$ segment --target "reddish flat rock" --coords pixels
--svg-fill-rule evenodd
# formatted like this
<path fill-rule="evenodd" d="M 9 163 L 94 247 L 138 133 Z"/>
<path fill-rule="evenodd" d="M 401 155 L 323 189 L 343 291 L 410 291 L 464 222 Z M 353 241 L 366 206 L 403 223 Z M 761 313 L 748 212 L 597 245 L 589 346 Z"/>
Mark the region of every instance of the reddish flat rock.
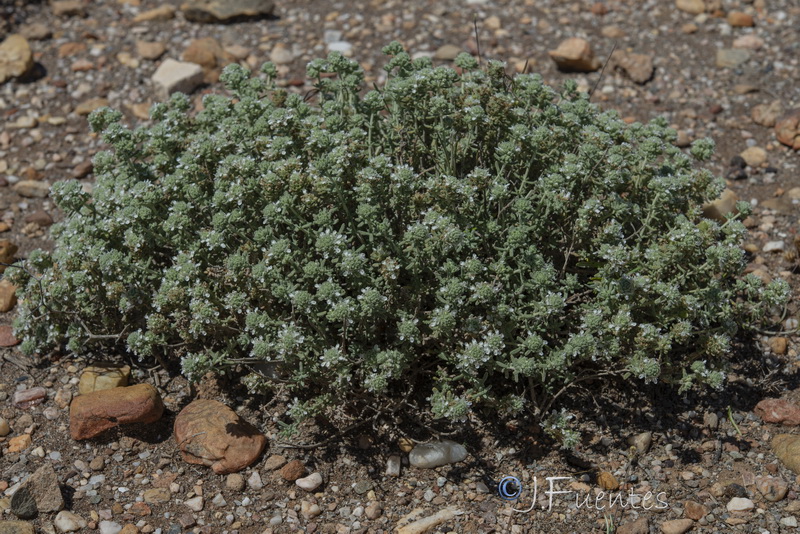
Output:
<path fill-rule="evenodd" d="M 19 344 L 20 340 L 13 335 L 12 331 L 12 327 L 9 325 L 0 325 L 0 347 L 11 347 Z"/>
<path fill-rule="evenodd" d="M 767 423 L 780 423 L 790 426 L 800 425 L 800 406 L 797 405 L 785 399 L 764 399 L 757 404 L 753 412 Z"/>
<path fill-rule="evenodd" d="M 215 400 L 197 399 L 184 408 L 176 418 L 174 426 L 175 437 L 185 462 L 210 466 L 216 474 L 225 474 L 239 471 L 256 461 L 266 446 L 267 439 L 259 430 L 243 419 L 229 407 Z"/>
<path fill-rule="evenodd" d="M 96 391 L 75 397 L 70 406 L 70 432 L 73 439 L 78 440 L 87 439 L 95 436 L 103 431 L 121 424 L 138 423 L 151 423 L 157 421 L 162 416 L 164 408 L 162 400 L 156 389 L 151 384 L 140 384 L 135 386 L 121 387 Z"/>

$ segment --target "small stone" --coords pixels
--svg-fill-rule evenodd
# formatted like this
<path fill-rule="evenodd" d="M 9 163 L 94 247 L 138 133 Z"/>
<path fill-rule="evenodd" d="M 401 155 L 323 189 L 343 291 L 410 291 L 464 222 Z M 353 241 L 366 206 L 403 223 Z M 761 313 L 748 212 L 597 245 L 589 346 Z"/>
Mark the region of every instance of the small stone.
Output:
<path fill-rule="evenodd" d="M 122 51 L 124 52 L 119 52 L 116 56 L 118 62 L 125 66 L 133 69 L 137 69 L 140 65 L 139 60 L 133 56 L 130 52 Z"/>
<path fill-rule="evenodd" d="M 638 84 L 644 84 L 652 78 L 655 70 L 653 63 L 653 56 L 647 54 L 629 53 L 625 52 L 613 55 L 614 68 L 622 71 L 633 81 Z"/>
<path fill-rule="evenodd" d="M 605 37 L 611 39 L 620 39 L 626 36 L 624 30 L 617 26 L 613 25 L 605 26 L 601 29 L 601 34 Z"/>
<path fill-rule="evenodd" d="M 160 396 L 155 388 L 149 384 L 138 385 L 97 391 L 76 397 L 70 405 L 70 433 L 73 439 L 77 440 L 88 439 L 108 429 L 122 424 L 137 423 L 153 423 L 162 417 L 164 406 Z"/>
<path fill-rule="evenodd" d="M 686 34 L 693 34 L 700 30 L 699 29 L 699 28 L 696 24 L 692 23 L 686 23 L 681 26 L 681 31 Z"/>
<path fill-rule="evenodd" d="M 120 524 L 112 521 L 104 520 L 99 522 L 99 526 L 100 534 L 120 534 L 123 528 Z"/>
<path fill-rule="evenodd" d="M 163 21 L 170 20 L 175 17 L 175 8 L 168 4 L 166 4 L 161 6 L 141 13 L 134 17 L 133 21 L 137 23 L 141 22 L 156 21 Z"/>
<path fill-rule="evenodd" d="M 694 501 L 685 501 L 684 506 L 684 513 L 686 517 L 697 522 L 708 514 L 708 509 L 703 505 Z"/>
<path fill-rule="evenodd" d="M 397 440 L 398 447 L 401 451 L 405 453 L 409 453 L 414 448 L 415 444 L 410 438 L 402 437 Z"/>
<path fill-rule="evenodd" d="M 0 263 L 13 263 L 15 254 L 18 250 L 18 246 L 9 240 L 7 239 L 0 239 Z M 0 265 L 0 273 L 3 273 L 7 267 L 4 265 Z"/>
<path fill-rule="evenodd" d="M 74 111 L 77 115 L 84 116 L 88 115 L 94 111 L 100 108 L 109 106 L 109 101 L 104 98 L 92 98 L 79 103 L 76 107 Z"/>
<path fill-rule="evenodd" d="M 747 49 L 752 50 L 757 50 L 761 49 L 765 45 L 764 40 L 756 35 L 752 34 L 745 34 L 735 39 L 732 44 L 733 48 Z"/>
<path fill-rule="evenodd" d="M 195 89 L 204 82 L 204 73 L 201 66 L 193 63 L 176 61 L 172 59 L 167 59 L 161 64 L 153 75 L 152 80 L 159 98 L 166 100 L 172 93 L 179 92 L 187 94 L 191 93 Z"/>
<path fill-rule="evenodd" d="M 788 527 L 795 528 L 798 526 L 798 522 L 795 516 L 788 516 L 786 517 L 781 518 L 780 523 L 780 524 Z"/>
<path fill-rule="evenodd" d="M 566 72 L 590 72 L 598 70 L 602 65 L 601 61 L 595 57 L 590 45 L 586 40 L 579 38 L 569 38 L 560 43 L 557 49 L 549 52 L 550 57 L 556 64 L 559 70 Z"/>
<path fill-rule="evenodd" d="M 65 58 L 74 56 L 87 50 L 87 45 L 82 42 L 67 42 L 60 46 L 57 53 L 59 58 Z"/>
<path fill-rule="evenodd" d="M 49 39 L 52 35 L 52 30 L 47 25 L 40 23 L 34 23 L 30 24 L 25 24 L 19 27 L 19 34 L 31 41 L 39 41 Z"/>
<path fill-rule="evenodd" d="M 10 432 L 10 427 L 8 423 L 4 418 L 0 417 L 0 437 L 4 437 L 8 435 Z"/>
<path fill-rule="evenodd" d="M 316 472 L 306 477 L 295 480 L 296 485 L 302 489 L 309 492 L 313 492 L 322 485 L 323 481 L 322 474 Z"/>
<path fill-rule="evenodd" d="M 439 442 L 417 444 L 409 454 L 409 461 L 412 466 L 420 468 L 433 468 L 462 461 L 467 457 L 467 452 L 465 447 L 458 443 L 448 440 L 443 440 Z"/>
<path fill-rule="evenodd" d="M 377 519 L 381 516 L 383 511 L 382 507 L 379 503 L 375 502 L 370 502 L 365 509 L 365 515 L 368 519 L 373 520 Z"/>
<path fill-rule="evenodd" d="M 703 216 L 706 218 L 715 220 L 721 222 L 725 222 L 727 213 L 736 213 L 736 209 L 735 206 L 739 199 L 737 195 L 731 190 L 727 188 L 724 189 L 719 198 L 707 203 L 703 207 Z"/>
<path fill-rule="evenodd" d="M 227 503 L 221 493 L 217 493 L 211 501 L 213 505 L 219 508 L 226 507 Z"/>
<path fill-rule="evenodd" d="M 185 505 L 195 512 L 199 512 L 203 510 L 204 504 L 204 500 L 202 496 L 196 496 L 185 500 L 184 503 Z"/>
<path fill-rule="evenodd" d="M 719 425 L 719 418 L 716 413 L 709 412 L 704 413 L 703 426 L 711 430 L 716 430 Z"/>
<path fill-rule="evenodd" d="M 0 313 L 9 312 L 16 304 L 17 300 L 16 296 L 17 286 L 13 284 L 8 280 L 4 278 L 5 279 L 0 280 Z"/>
<path fill-rule="evenodd" d="M 751 118 L 755 123 L 765 127 L 771 128 L 775 126 L 779 117 L 783 112 L 783 107 L 780 101 L 776 100 L 768 104 L 759 104 L 754 107 L 751 113 Z"/>
<path fill-rule="evenodd" d="M 54 400 L 58 407 L 62 409 L 68 407 L 72 399 L 72 393 L 68 389 L 60 388 L 55 394 Z"/>
<path fill-rule="evenodd" d="M 0 325 L 0 347 L 11 347 L 19 344 L 21 341 L 13 335 L 12 331 L 12 327 L 9 325 Z"/>
<path fill-rule="evenodd" d="M 45 182 L 33 180 L 23 180 L 13 185 L 13 188 L 16 193 L 23 197 L 30 198 L 43 198 L 48 196 L 50 191 L 50 185 Z"/>
<path fill-rule="evenodd" d="M 769 343 L 770 348 L 774 354 L 779 355 L 784 355 L 787 351 L 788 341 L 787 337 L 778 336 L 770 338 Z"/>
<path fill-rule="evenodd" d="M 280 471 L 280 474 L 283 479 L 287 481 L 295 481 L 306 475 L 306 468 L 302 461 L 298 460 L 293 460 L 287 463 Z"/>
<path fill-rule="evenodd" d="M 86 15 L 83 4 L 80 0 L 56 0 L 50 3 L 53 11 L 56 16 L 67 17 L 78 16 L 82 17 Z"/>
<path fill-rule="evenodd" d="M 81 374 L 78 389 L 81 395 L 97 391 L 127 386 L 129 381 L 131 370 L 130 366 L 111 363 L 98 363 L 93 365 L 86 367 Z"/>
<path fill-rule="evenodd" d="M 678 519 L 666 521 L 661 525 L 661 530 L 663 534 L 683 534 L 692 529 L 694 525 L 694 521 L 690 519 Z"/>
<path fill-rule="evenodd" d="M 241 474 L 237 473 L 232 473 L 227 476 L 226 481 L 226 489 L 236 492 L 242 492 L 245 488 L 246 483 L 244 478 Z"/>
<path fill-rule="evenodd" d="M 25 216 L 24 221 L 29 224 L 33 223 L 40 227 L 45 228 L 51 226 L 54 222 L 52 216 L 43 210 L 37 210 Z"/>
<path fill-rule="evenodd" d="M 13 398 L 13 403 L 16 408 L 27 408 L 40 403 L 44 401 L 47 395 L 47 390 L 42 387 L 35 387 L 15 392 Z"/>
<path fill-rule="evenodd" d="M 264 467 L 267 471 L 274 471 L 282 467 L 287 464 L 286 458 L 280 455 L 271 455 L 265 460 Z"/>
<path fill-rule="evenodd" d="M 91 460 L 88 467 L 94 471 L 98 471 L 102 470 L 105 466 L 105 459 L 101 456 L 97 456 Z"/>
<path fill-rule="evenodd" d="M 751 27 L 755 25 L 754 19 L 752 15 L 742 12 L 737 11 L 733 11 L 728 13 L 727 20 L 728 24 L 734 27 Z"/>
<path fill-rule="evenodd" d="M 315 517 L 319 516 L 322 512 L 321 508 L 318 505 L 304 500 L 305 501 L 301 501 L 301 512 L 302 516 L 306 519 L 312 519 Z"/>
<path fill-rule="evenodd" d="M 260 475 L 256 470 L 247 478 L 247 484 L 249 488 L 254 490 L 258 490 L 263 488 L 263 483 L 262 479 Z"/>
<path fill-rule="evenodd" d="M 372 489 L 373 485 L 371 481 L 367 480 L 361 480 L 356 483 L 353 487 L 354 492 L 358 495 L 362 495 L 366 493 Z"/>
<path fill-rule="evenodd" d="M 784 241 L 770 241 L 765 244 L 762 250 L 767 253 L 772 252 L 783 252 L 785 245 Z"/>
<path fill-rule="evenodd" d="M 207 38 L 196 39 L 191 42 L 184 52 L 182 56 L 183 61 L 198 64 L 207 71 L 235 62 L 235 58 L 226 52 L 220 43 L 215 38 L 205 37 Z"/>
<path fill-rule="evenodd" d="M 788 112 L 778 119 L 775 125 L 775 132 L 779 142 L 796 150 L 800 150 L 800 108 L 796 108 Z"/>
<path fill-rule="evenodd" d="M 750 167 L 759 167 L 765 163 L 767 159 L 767 152 L 763 148 L 756 146 L 752 146 L 740 153 L 740 155 Z"/>
<path fill-rule="evenodd" d="M 144 59 L 151 60 L 158 60 L 166 51 L 166 46 L 160 42 L 152 42 L 137 40 L 136 43 L 136 50 L 138 55 Z"/>
<path fill-rule="evenodd" d="M 727 504 L 726 508 L 729 512 L 746 511 L 752 510 L 756 506 L 750 498 L 734 497 Z"/>
<path fill-rule="evenodd" d="M 213 23 L 264 18 L 272 15 L 274 8 L 274 0 L 190 0 L 180 6 L 187 20 L 194 22 Z"/>
<path fill-rule="evenodd" d="M 599 486 L 606 490 L 616 490 L 621 486 L 616 478 L 612 473 L 606 471 L 602 471 L 597 477 L 597 481 Z"/>
<path fill-rule="evenodd" d="M 770 423 L 781 423 L 788 426 L 793 426 L 800 425 L 800 406 L 797 405 L 786 399 L 764 399 L 757 404 L 753 412 L 765 422 Z"/>
<path fill-rule="evenodd" d="M 36 511 L 43 513 L 51 513 L 61 511 L 64 507 L 64 501 L 59 484 L 59 481 L 52 464 L 46 463 L 35 471 L 20 487 L 15 494 L 15 498 L 18 493 L 22 491 L 28 491 L 34 500 Z M 14 501 L 12 497 L 12 512 L 14 507 Z M 25 518 L 21 516 L 15 513 L 19 518 Z M 25 499 L 24 494 L 21 498 Z"/>
<path fill-rule="evenodd" d="M 751 57 L 750 53 L 746 50 L 734 48 L 729 49 L 718 49 L 716 56 L 716 65 L 720 68 L 734 68 L 748 61 Z"/>
<path fill-rule="evenodd" d="M 675 4 L 678 9 L 685 12 L 690 14 L 697 15 L 705 12 L 706 6 L 704 0 L 676 0 Z"/>
<path fill-rule="evenodd" d="M 790 485 L 785 481 L 783 479 L 770 476 L 758 476 L 755 480 L 755 484 L 757 489 L 764 497 L 767 501 L 776 502 L 782 500 L 786 495 Z"/>
<path fill-rule="evenodd" d="M 451 44 L 446 44 L 439 47 L 434 53 L 433 58 L 438 60 L 447 61 L 451 61 L 455 59 L 458 55 L 466 51 L 462 48 Z"/>
<path fill-rule="evenodd" d="M 294 56 L 291 50 L 285 44 L 281 43 L 277 43 L 273 48 L 270 54 L 270 61 L 277 65 L 281 65 L 290 64 L 294 60 Z"/>
<path fill-rule="evenodd" d="M 399 455 L 390 455 L 387 460 L 387 464 L 385 473 L 387 476 L 398 477 L 400 476 L 401 463 L 401 459 Z"/>
<path fill-rule="evenodd" d="M 791 470 L 796 474 L 800 474 L 800 435 L 786 434 L 779 434 L 773 438 L 771 444 L 776 456 L 782 462 Z"/>
<path fill-rule="evenodd" d="M 174 434 L 184 460 L 189 463 L 210 466 L 216 474 L 226 474 L 239 471 L 256 461 L 266 447 L 267 439 L 257 428 L 243 419 L 225 404 L 209 399 L 197 399 L 185 407 L 176 417 L 174 425 Z"/>
<path fill-rule="evenodd" d="M 643 454 L 647 452 L 651 446 L 652 440 L 652 433 L 648 431 L 649 432 L 644 432 L 637 435 L 633 436 L 628 439 L 628 443 L 636 448 L 638 452 Z"/>
<path fill-rule="evenodd" d="M 149 504 L 166 503 L 171 500 L 171 495 L 169 489 L 165 488 L 151 488 L 144 491 L 143 496 L 144 502 Z"/>
<path fill-rule="evenodd" d="M 54 524 L 60 533 L 74 532 L 86 528 L 87 523 L 83 518 L 72 512 L 65 510 L 61 510 L 54 519 Z"/>

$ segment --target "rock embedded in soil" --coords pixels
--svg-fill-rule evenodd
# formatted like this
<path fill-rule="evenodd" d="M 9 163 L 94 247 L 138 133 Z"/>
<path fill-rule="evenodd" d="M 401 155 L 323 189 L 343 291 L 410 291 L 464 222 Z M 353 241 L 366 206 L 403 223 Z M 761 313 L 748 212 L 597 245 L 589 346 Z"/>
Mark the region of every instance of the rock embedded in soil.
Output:
<path fill-rule="evenodd" d="M 204 500 L 202 496 L 196 496 L 191 498 L 184 501 L 184 504 L 191 510 L 195 512 L 201 512 L 204 506 Z"/>
<path fill-rule="evenodd" d="M 168 4 L 166 4 L 159 7 L 145 11 L 135 16 L 133 20 L 136 23 L 154 21 L 165 21 L 173 19 L 175 16 L 175 8 Z"/>
<path fill-rule="evenodd" d="M 752 146 L 741 152 L 740 155 L 750 167 L 759 167 L 767 162 L 767 152 L 763 148 L 756 146 Z"/>
<path fill-rule="evenodd" d="M 694 521 L 690 519 L 678 519 L 674 520 L 669 520 L 662 523 L 661 528 L 662 534 L 683 534 L 692 529 L 694 525 Z"/>
<path fill-rule="evenodd" d="M 460 54 L 466 50 L 458 46 L 450 44 L 446 44 L 441 46 L 434 52 L 433 57 L 435 59 L 445 61 L 451 61 L 457 57 Z"/>
<path fill-rule="evenodd" d="M 16 436 L 8 440 L 8 453 L 14 453 L 23 451 L 30 447 L 32 443 L 32 439 L 30 434 L 21 434 L 23 435 Z"/>
<path fill-rule="evenodd" d="M 727 188 L 721 193 L 720 197 L 703 205 L 703 217 L 720 222 L 725 222 L 727 213 L 736 213 L 736 204 L 740 198 L 731 190 Z"/>
<path fill-rule="evenodd" d="M 22 77 L 29 73 L 34 67 L 33 53 L 28 42 L 22 35 L 16 34 L 10 34 L 0 45 L 0 84 L 14 78 Z"/>
<path fill-rule="evenodd" d="M 13 398 L 13 403 L 16 408 L 27 408 L 39 404 L 44 401 L 47 395 L 47 390 L 42 387 L 35 387 L 15 392 Z"/>
<path fill-rule="evenodd" d="M 274 0 L 189 0 L 180 6 L 187 20 L 194 22 L 207 23 L 230 22 L 245 19 L 263 18 L 271 16 L 274 10 Z"/>
<path fill-rule="evenodd" d="M 35 180 L 23 180 L 13 185 L 13 188 L 16 193 L 23 197 L 30 198 L 43 198 L 48 196 L 50 191 L 50 185 L 46 182 Z"/>
<path fill-rule="evenodd" d="M 628 440 L 628 444 L 634 446 L 638 452 L 642 454 L 646 453 L 649 449 L 652 442 L 652 432 L 644 432 L 630 437 Z"/>
<path fill-rule="evenodd" d="M 754 414 L 761 418 L 765 422 L 782 424 L 788 426 L 793 426 L 800 425 L 800 406 L 786 399 L 776 399 L 768 398 L 759 402 L 753 410 Z"/>
<path fill-rule="evenodd" d="M 566 72 L 592 72 L 598 70 L 602 65 L 601 61 L 595 57 L 590 45 L 586 40 L 579 38 L 570 38 L 561 42 L 556 50 L 548 52 L 551 58 L 556 64 L 559 70 Z"/>
<path fill-rule="evenodd" d="M 295 481 L 303 477 L 307 473 L 306 468 L 302 461 L 298 460 L 293 460 L 285 464 L 280 470 L 280 474 L 283 479 L 287 481 Z"/>
<path fill-rule="evenodd" d="M 0 239 L 0 263 L 5 263 L 9 264 L 14 262 L 14 256 L 18 250 L 18 246 L 14 243 L 7 239 Z M 0 273 L 4 272 L 6 268 L 6 265 L 0 265 Z"/>
<path fill-rule="evenodd" d="M 309 492 L 313 492 L 322 485 L 323 481 L 322 475 L 318 471 L 306 477 L 295 480 L 295 484 L 302 489 Z"/>
<path fill-rule="evenodd" d="M 175 439 L 185 461 L 189 463 L 210 466 L 216 474 L 226 474 L 239 471 L 256 461 L 266 447 L 267 439 L 259 430 L 243 419 L 230 408 L 221 402 L 208 399 L 197 399 L 185 407 L 175 419 L 174 428 Z"/>
<path fill-rule="evenodd" d="M 425 443 L 416 445 L 409 454 L 409 461 L 412 466 L 420 468 L 433 468 L 462 461 L 467 457 L 467 452 L 465 447 L 458 443 L 448 440 L 443 440 L 439 442 Z"/>
<path fill-rule="evenodd" d="M 653 56 L 646 54 L 622 52 L 620 53 L 615 53 L 613 57 L 614 64 L 614 68 L 622 71 L 633 81 L 638 84 L 644 84 L 652 78 L 655 71 L 653 60 Z"/>
<path fill-rule="evenodd" d="M 129 381 L 131 371 L 130 366 L 110 363 L 98 363 L 85 368 L 80 377 L 80 381 L 78 386 L 79 394 L 83 395 L 91 392 L 127 386 Z"/>
<path fill-rule="evenodd" d="M 194 63 L 185 62 L 181 62 L 171 59 L 166 59 L 158 68 L 151 78 L 155 88 L 157 96 L 164 101 L 172 94 L 176 92 L 181 92 L 186 94 L 190 94 L 200 85 L 204 82 L 204 72 L 201 66 Z"/>
<path fill-rule="evenodd" d="M 0 325 L 0 347 L 11 347 L 19 344 L 21 341 L 13 335 L 12 328 L 10 325 Z"/>
<path fill-rule="evenodd" d="M 782 463 L 796 474 L 800 474 L 800 435 L 786 434 L 779 434 L 772 439 L 771 445 L 775 454 Z"/>
<path fill-rule="evenodd" d="M 621 486 L 616 478 L 612 473 L 605 471 L 601 471 L 597 478 L 597 482 L 599 486 L 605 490 L 616 490 Z"/>
<path fill-rule="evenodd" d="M 151 42 L 140 40 L 136 40 L 136 50 L 139 56 L 148 60 L 158 60 L 166 51 L 166 46 L 160 42 Z"/>
<path fill-rule="evenodd" d="M 0 437 L 4 437 L 7 436 L 10 432 L 10 427 L 8 423 L 4 418 L 0 417 Z"/>
<path fill-rule="evenodd" d="M 746 62 L 750 59 L 751 55 L 747 50 L 732 48 L 730 49 L 718 49 L 716 56 L 716 65 L 720 68 L 735 68 Z"/>
<path fill-rule="evenodd" d="M 0 313 L 4 313 L 13 309 L 17 302 L 16 293 L 17 287 L 5 278 L 0 281 Z"/>
<path fill-rule="evenodd" d="M 47 463 L 35 471 L 18 489 L 12 498 L 12 512 L 22 519 L 30 519 L 40 513 L 51 513 L 61 511 L 64 507 L 64 501 L 59 484 L 58 477 L 52 465 Z"/>
<path fill-rule="evenodd" d="M 705 12 L 706 6 L 704 0 L 676 0 L 675 3 L 676 7 L 680 10 L 690 14 L 697 15 Z"/>
<path fill-rule="evenodd" d="M 755 123 L 765 127 L 771 128 L 775 126 L 779 118 L 783 112 L 783 106 L 781 102 L 776 100 L 768 104 L 764 103 L 756 105 L 751 112 L 751 118 Z"/>
<path fill-rule="evenodd" d="M 697 522 L 708 514 L 708 509 L 703 505 L 694 501 L 684 501 L 684 513 L 686 517 Z"/>
<path fill-rule="evenodd" d="M 755 480 L 755 484 L 757 489 L 764 497 L 767 501 L 774 502 L 782 500 L 786 495 L 789 488 L 789 484 L 781 478 L 769 476 L 758 476 Z"/>
<path fill-rule="evenodd" d="M 70 433 L 73 439 L 80 440 L 91 438 L 110 428 L 123 424 L 138 423 L 152 423 L 160 419 L 164 410 L 163 402 L 157 390 L 151 384 L 139 384 L 139 385 L 102 390 L 75 397 L 70 404 Z"/>
<path fill-rule="evenodd" d="M 0 534 L 35 534 L 35 532 L 33 524 L 25 521 L 4 521 L 0 520 Z"/>
<path fill-rule="evenodd" d="M 82 17 L 86 15 L 83 3 L 79 0 L 57 0 L 50 3 L 54 14 L 54 15 L 61 17 L 70 17 L 77 16 Z"/>
<path fill-rule="evenodd" d="M 749 511 L 753 509 L 755 505 L 751 499 L 742 497 L 734 497 L 727 503 L 726 508 L 729 512 L 745 511 Z"/>
<path fill-rule="evenodd" d="M 800 107 L 790 111 L 778 118 L 774 128 L 777 138 L 779 142 L 796 150 L 800 150 Z"/>
<path fill-rule="evenodd" d="M 727 20 L 728 24 L 734 27 L 751 27 L 755 25 L 754 19 L 752 15 L 742 12 L 737 11 L 733 11 L 727 14 Z"/>
<path fill-rule="evenodd" d="M 65 510 L 61 510 L 54 519 L 54 524 L 58 531 L 62 533 L 73 532 L 79 531 L 87 527 L 87 523 L 83 518 L 72 512 Z"/>

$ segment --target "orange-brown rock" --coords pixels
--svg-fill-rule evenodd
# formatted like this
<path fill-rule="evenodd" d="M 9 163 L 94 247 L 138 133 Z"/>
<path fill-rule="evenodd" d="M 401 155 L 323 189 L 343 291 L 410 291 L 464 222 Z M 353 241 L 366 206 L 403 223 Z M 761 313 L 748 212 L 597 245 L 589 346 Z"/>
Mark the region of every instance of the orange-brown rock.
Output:
<path fill-rule="evenodd" d="M 752 412 L 764 421 L 768 423 L 781 423 L 787 426 L 795 426 L 800 425 L 800 406 L 786 399 L 780 399 L 768 398 L 759 402 Z"/>
<path fill-rule="evenodd" d="M 590 72 L 598 70 L 602 64 L 595 56 L 589 44 L 586 40 L 579 38 L 569 38 L 560 43 L 557 49 L 549 52 L 550 57 L 556 64 L 559 70 L 567 72 Z"/>
<path fill-rule="evenodd" d="M 298 460 L 292 460 L 283 467 L 280 471 L 281 476 L 284 480 L 291 481 L 295 481 L 305 476 L 307 472 L 306 468 L 302 461 Z"/>
<path fill-rule="evenodd" d="M 800 107 L 790 111 L 777 120 L 775 127 L 776 136 L 779 142 L 796 150 L 800 150 Z"/>
<path fill-rule="evenodd" d="M 138 423 L 151 423 L 157 421 L 163 415 L 164 407 L 161 397 L 155 388 L 149 384 L 140 384 L 135 386 L 121 387 L 97 391 L 75 397 L 70 406 L 70 432 L 73 439 L 78 440 L 87 439 L 95 436 L 103 431 L 121 424 Z"/>
<path fill-rule="evenodd" d="M 13 335 L 12 327 L 9 325 L 0 325 L 0 347 L 9 347 L 14 346 L 20 343 L 20 340 Z"/>
<path fill-rule="evenodd" d="M 752 15 L 743 12 L 733 11 L 728 14 L 727 20 L 730 25 L 734 27 L 751 27 L 755 25 L 754 19 Z"/>
<path fill-rule="evenodd" d="M 266 446 L 267 440 L 265 436 L 226 405 L 214 400 L 206 399 L 197 399 L 185 407 L 177 416 L 174 425 L 175 438 L 185 462 L 210 466 L 215 473 L 224 474 L 240 471 L 257 460 Z"/>
<path fill-rule="evenodd" d="M 17 287 L 9 281 L 4 279 L 0 281 L 0 312 L 6 312 L 12 310 L 17 301 L 16 294 Z"/>
<path fill-rule="evenodd" d="M 4 273 L 6 266 L 1 263 L 5 263 L 9 264 L 13 262 L 14 256 L 18 249 L 18 246 L 9 240 L 7 239 L 2 239 L 0 242 L 0 273 Z"/>

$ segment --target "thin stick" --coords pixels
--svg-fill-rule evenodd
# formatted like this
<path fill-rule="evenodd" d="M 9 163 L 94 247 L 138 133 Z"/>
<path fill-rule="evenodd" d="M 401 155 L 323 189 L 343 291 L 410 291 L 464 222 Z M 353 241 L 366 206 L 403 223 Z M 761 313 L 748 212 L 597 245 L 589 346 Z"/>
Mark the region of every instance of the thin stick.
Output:
<path fill-rule="evenodd" d="M 479 67 L 482 61 L 482 56 L 481 52 L 479 35 L 477 23 L 477 14 L 473 15 L 473 20 L 474 30 L 478 57 Z"/>
<path fill-rule="evenodd" d="M 597 81 L 596 82 L 589 94 L 589 99 L 590 101 L 599 84 L 603 77 L 606 67 L 610 61 L 617 46 L 617 42 L 615 41 L 612 47 L 611 52 L 608 57 L 604 63 Z"/>

